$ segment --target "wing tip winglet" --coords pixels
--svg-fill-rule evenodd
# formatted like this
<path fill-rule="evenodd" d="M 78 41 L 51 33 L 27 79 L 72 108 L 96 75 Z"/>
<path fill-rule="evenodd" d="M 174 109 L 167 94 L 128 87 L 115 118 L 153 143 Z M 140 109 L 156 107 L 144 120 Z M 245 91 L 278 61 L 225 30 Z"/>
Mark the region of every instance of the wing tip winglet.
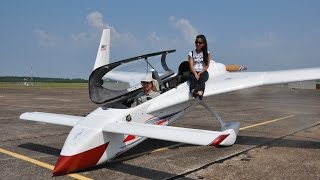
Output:
<path fill-rule="evenodd" d="M 223 135 L 219 135 L 216 139 L 215 137 L 215 140 L 208 144 L 208 146 L 212 146 L 219 147 L 220 146 L 220 142 L 221 143 L 231 134 L 221 134 Z"/>

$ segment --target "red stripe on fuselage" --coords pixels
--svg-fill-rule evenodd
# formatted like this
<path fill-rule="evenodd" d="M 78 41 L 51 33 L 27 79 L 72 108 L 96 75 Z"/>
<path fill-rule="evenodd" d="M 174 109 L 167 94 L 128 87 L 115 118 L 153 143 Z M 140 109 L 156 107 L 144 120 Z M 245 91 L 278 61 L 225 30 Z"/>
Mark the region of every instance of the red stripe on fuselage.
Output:
<path fill-rule="evenodd" d="M 74 155 L 70 156 L 66 156 L 60 155 L 60 156 L 57 162 L 53 171 L 54 176 L 55 175 L 59 175 L 68 174 L 68 173 L 91 167 L 96 165 L 105 151 L 109 143 L 110 142 L 107 143 L 99 146 L 81 153 Z"/>
<path fill-rule="evenodd" d="M 161 125 L 165 123 L 168 119 L 162 119 L 164 120 L 157 121 L 155 124 L 157 125 Z"/>
<path fill-rule="evenodd" d="M 136 138 L 136 136 L 130 135 L 128 135 L 123 142 L 124 142 L 124 143 L 132 140 Z"/>

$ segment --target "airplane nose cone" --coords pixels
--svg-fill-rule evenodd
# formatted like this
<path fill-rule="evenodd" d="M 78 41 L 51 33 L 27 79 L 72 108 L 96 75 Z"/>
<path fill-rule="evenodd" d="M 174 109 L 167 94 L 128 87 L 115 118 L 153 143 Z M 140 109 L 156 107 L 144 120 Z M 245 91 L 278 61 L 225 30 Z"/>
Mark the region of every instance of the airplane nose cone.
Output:
<path fill-rule="evenodd" d="M 75 155 L 69 156 L 60 155 L 60 156 L 57 162 L 53 171 L 53 175 L 62 175 L 77 171 L 79 170 L 88 168 L 96 165 L 105 151 L 109 143 L 105 143 L 107 144 L 104 144 L 94 148 Z"/>

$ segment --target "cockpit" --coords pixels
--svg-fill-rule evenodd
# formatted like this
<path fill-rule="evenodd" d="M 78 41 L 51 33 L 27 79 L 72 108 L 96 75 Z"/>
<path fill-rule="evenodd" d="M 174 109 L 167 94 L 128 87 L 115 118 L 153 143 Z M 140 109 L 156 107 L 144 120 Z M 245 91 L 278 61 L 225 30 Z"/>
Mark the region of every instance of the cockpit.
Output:
<path fill-rule="evenodd" d="M 179 72 L 175 74 L 167 65 L 166 59 L 168 54 L 175 52 L 175 50 L 167 50 L 143 55 L 118 61 L 110 64 L 104 65 L 94 70 L 91 74 L 89 80 L 89 94 L 91 101 L 97 104 L 101 104 L 105 107 L 130 108 L 128 101 L 142 91 L 142 87 L 140 80 L 144 77 L 149 74 L 153 77 L 158 84 L 158 89 L 161 94 L 177 86 L 185 81 L 182 77 L 184 72 L 180 72 L 181 70 L 182 63 L 179 68 Z"/>

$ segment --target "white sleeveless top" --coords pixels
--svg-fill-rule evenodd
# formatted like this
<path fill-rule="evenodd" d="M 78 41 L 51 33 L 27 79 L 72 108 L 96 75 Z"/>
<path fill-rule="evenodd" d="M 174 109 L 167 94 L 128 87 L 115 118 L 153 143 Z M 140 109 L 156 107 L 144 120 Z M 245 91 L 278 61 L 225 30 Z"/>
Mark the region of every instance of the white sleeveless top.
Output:
<path fill-rule="evenodd" d="M 193 57 L 194 61 L 194 67 L 195 71 L 199 72 L 202 71 L 203 67 L 205 67 L 206 66 L 203 58 L 203 54 L 202 50 L 199 54 L 194 50 L 195 51 L 190 51 L 188 55 L 191 57 Z M 210 53 L 208 50 L 208 54 Z"/>

